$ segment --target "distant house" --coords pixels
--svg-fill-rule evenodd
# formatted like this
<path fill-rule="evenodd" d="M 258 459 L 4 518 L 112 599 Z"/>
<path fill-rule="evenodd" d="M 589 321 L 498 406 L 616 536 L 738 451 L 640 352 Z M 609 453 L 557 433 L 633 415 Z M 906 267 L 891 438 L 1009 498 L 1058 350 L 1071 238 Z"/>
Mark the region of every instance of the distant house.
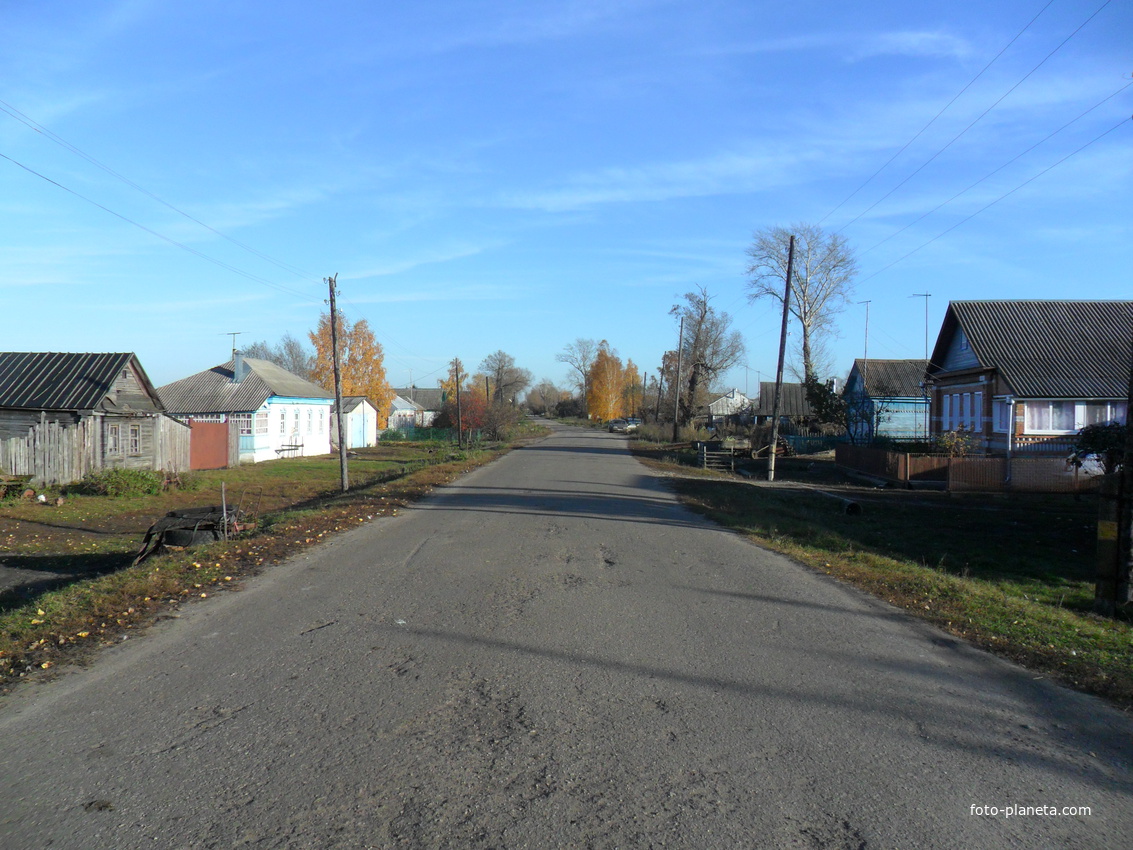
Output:
<path fill-rule="evenodd" d="M 973 434 L 980 449 L 994 453 L 1032 452 L 1067 453 L 1075 433 L 1088 424 L 1126 421 L 1131 339 L 1133 335 L 1133 301 L 1085 301 L 991 300 L 950 302 L 927 371 L 932 393 L 932 433 L 960 430 Z"/>
<path fill-rule="evenodd" d="M 906 440 L 925 439 L 928 433 L 929 400 L 925 386 L 926 361 L 922 359 L 903 360 L 856 359 L 842 395 L 847 404 L 850 436 L 855 444 L 868 444 L 878 437 Z"/>
<path fill-rule="evenodd" d="M 262 461 L 284 456 L 307 456 L 329 454 L 331 450 L 331 412 L 334 402 L 334 394 L 265 360 L 245 357 L 236 351 L 233 360 L 163 386 L 158 391 L 170 414 L 195 425 L 214 426 L 227 425 L 229 459 L 234 453 L 240 463 Z M 203 428 L 198 432 L 207 435 L 213 428 Z"/>
<path fill-rule="evenodd" d="M 398 412 L 402 414 L 402 424 L 395 426 L 391 420 L 390 428 L 396 427 L 400 429 L 419 427 L 431 427 L 434 420 L 440 413 L 445 401 L 445 391 L 440 388 L 429 388 L 409 387 L 407 388 L 395 388 L 393 392 L 413 405 L 415 412 L 412 424 L 408 424 L 405 418 L 406 414 L 404 407 Z"/>
<path fill-rule="evenodd" d="M 806 397 L 805 385 L 798 383 L 785 383 L 782 386 L 780 406 L 780 419 L 795 422 L 806 421 L 814 416 L 809 402 Z M 756 425 L 771 424 L 774 414 L 775 382 L 761 382 L 758 399 L 753 410 Z"/>
<path fill-rule="evenodd" d="M 377 445 L 378 433 L 378 411 L 367 398 L 360 396 L 343 397 L 343 427 L 347 448 L 371 447 Z M 332 419 L 331 439 L 332 445 L 337 445 L 337 431 Z"/>
<path fill-rule="evenodd" d="M 189 429 L 166 416 L 164 405 L 134 353 L 0 352 L 0 470 L 19 475 L 32 475 L 47 484 L 79 481 L 88 473 L 107 468 L 186 470 L 189 465 Z"/>
<path fill-rule="evenodd" d="M 421 405 L 399 395 L 395 395 L 392 401 L 388 421 L 388 428 L 402 431 L 411 430 L 417 427 L 419 421 L 423 420 L 425 412 Z"/>
<path fill-rule="evenodd" d="M 751 400 L 737 389 L 733 388 L 723 395 L 708 404 L 708 427 L 715 427 L 730 421 L 737 422 L 746 415 L 750 415 L 753 404 Z"/>

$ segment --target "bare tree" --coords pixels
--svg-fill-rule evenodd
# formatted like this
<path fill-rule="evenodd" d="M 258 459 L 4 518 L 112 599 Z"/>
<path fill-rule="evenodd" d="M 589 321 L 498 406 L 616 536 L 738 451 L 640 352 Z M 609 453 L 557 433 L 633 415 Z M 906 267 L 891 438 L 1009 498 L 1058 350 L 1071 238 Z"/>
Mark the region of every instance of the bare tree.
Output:
<path fill-rule="evenodd" d="M 841 235 L 827 232 L 815 225 L 800 223 L 789 228 L 768 227 L 756 232 L 747 253 L 750 260 L 747 272 L 750 277 L 748 295 L 750 302 L 769 297 L 782 305 L 787 271 L 789 237 L 795 235 L 796 247 L 791 286 L 790 310 L 801 326 L 800 345 L 805 379 L 818 378 L 815 349 L 823 336 L 835 334 L 834 319 L 848 304 L 858 266 L 852 250 Z"/>
<path fill-rule="evenodd" d="M 598 350 L 598 345 L 595 340 L 579 338 L 572 343 L 565 346 L 563 351 L 555 356 L 556 361 L 564 363 L 570 366 L 574 373 L 571 377 L 580 394 L 585 409 L 589 386 L 589 374 Z"/>
<path fill-rule="evenodd" d="M 526 399 L 526 406 L 534 413 L 539 414 L 554 413 L 556 406 L 561 399 L 561 393 L 554 383 L 548 379 L 544 378 L 528 392 Z"/>
<path fill-rule="evenodd" d="M 512 402 L 532 383 L 533 377 L 531 371 L 516 367 L 514 357 L 498 349 L 482 361 L 479 368 L 490 378 L 493 389 L 493 401 L 498 402 L 503 401 Z"/>
<path fill-rule="evenodd" d="M 286 333 L 277 344 L 272 345 L 263 340 L 244 347 L 243 352 L 247 357 L 266 360 L 305 380 L 311 380 L 315 361 L 315 354 L 311 349 L 289 333 Z"/>
<path fill-rule="evenodd" d="M 742 335 L 737 331 L 730 330 L 731 318 L 726 312 L 718 312 L 710 304 L 711 298 L 703 286 L 698 291 L 685 294 L 685 304 L 675 305 L 670 312 L 675 316 L 683 319 L 682 358 L 688 367 L 687 396 L 679 402 L 681 424 L 688 424 L 697 409 L 708 401 L 704 397 L 717 376 L 742 362 L 745 351 Z"/>

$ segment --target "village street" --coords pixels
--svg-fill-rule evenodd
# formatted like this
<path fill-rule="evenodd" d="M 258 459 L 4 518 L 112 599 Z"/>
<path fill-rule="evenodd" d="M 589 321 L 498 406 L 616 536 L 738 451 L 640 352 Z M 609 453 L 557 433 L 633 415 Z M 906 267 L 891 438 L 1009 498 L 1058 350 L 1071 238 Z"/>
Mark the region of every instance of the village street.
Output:
<path fill-rule="evenodd" d="M 1133 722 L 1120 712 L 961 644 L 881 603 L 722 531 L 679 505 L 656 474 L 634 461 L 617 435 L 553 425 L 554 435 L 467 476 L 399 516 L 369 522 L 250 581 L 244 591 L 207 600 L 102 654 L 91 667 L 15 691 L 0 704 L 0 846 L 7 848 L 551 848 L 982 848 L 1125 847 L 1133 830 Z M 1088 807 L 1089 814 L 1009 814 L 1009 807 Z"/>

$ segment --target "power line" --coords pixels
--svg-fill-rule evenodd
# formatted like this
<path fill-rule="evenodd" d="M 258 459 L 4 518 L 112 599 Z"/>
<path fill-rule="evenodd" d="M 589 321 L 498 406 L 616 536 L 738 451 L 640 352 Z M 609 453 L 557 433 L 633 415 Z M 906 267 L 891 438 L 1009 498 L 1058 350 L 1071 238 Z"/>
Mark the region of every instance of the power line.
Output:
<path fill-rule="evenodd" d="M 840 232 L 851 226 L 883 202 L 935 160 L 1020 86 L 1107 6 L 1113 0 L 1105 0 L 1101 6 L 1051 51 L 1025 75 L 978 116 L 927 160 L 893 187 L 884 195 L 840 228 Z"/>
<path fill-rule="evenodd" d="M 287 294 L 313 301 L 319 301 L 313 295 L 288 288 L 238 268 L 169 237 L 138 222 L 82 194 L 0 152 L 0 157 L 33 175 L 98 208 L 109 214 L 191 254 L 240 276 Z"/>
<path fill-rule="evenodd" d="M 1009 49 L 1052 4 L 1055 0 L 1048 0 L 1047 4 L 957 93 L 943 108 L 879 168 L 856 188 L 833 209 L 820 219 L 819 226 L 843 206 L 891 164 L 921 136 L 939 118 Z"/>
<path fill-rule="evenodd" d="M 318 276 L 276 259 L 248 245 L 225 234 L 161 198 L 112 168 L 103 163 L 32 119 L 5 101 L 0 100 L 0 110 L 26 126 L 77 156 L 101 169 L 132 188 L 212 233 L 270 263 L 301 278 L 312 278 Z"/>
<path fill-rule="evenodd" d="M 915 225 L 953 201 L 970 191 L 996 174 L 1014 163 L 1097 108 L 1110 100 L 1133 85 L 1132 80 L 1119 89 L 1045 137 L 959 192 L 951 197 L 862 252 L 862 255 L 866 254 Z"/>
<path fill-rule="evenodd" d="M 1090 141 L 1086 143 L 1012 189 L 990 202 L 932 238 L 862 280 L 861 284 L 867 282 L 932 243 L 946 235 L 960 226 L 1044 175 L 1048 172 L 1116 130 L 1130 120 L 1123 118 L 1122 120 Z"/>

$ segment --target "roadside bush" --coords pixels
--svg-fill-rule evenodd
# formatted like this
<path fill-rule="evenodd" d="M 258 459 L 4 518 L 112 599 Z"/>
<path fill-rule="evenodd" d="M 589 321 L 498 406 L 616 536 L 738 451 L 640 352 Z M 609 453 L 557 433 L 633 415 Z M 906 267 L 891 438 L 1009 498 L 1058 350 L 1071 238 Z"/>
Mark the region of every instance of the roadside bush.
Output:
<path fill-rule="evenodd" d="M 397 429 L 391 428 L 384 431 L 381 435 L 379 439 L 382 442 L 392 442 L 405 441 L 406 437 L 404 433 Z"/>
<path fill-rule="evenodd" d="M 163 473 L 142 469 L 108 469 L 88 474 L 73 490 L 79 494 L 116 497 L 127 497 L 159 494 L 162 490 L 165 479 Z"/>

